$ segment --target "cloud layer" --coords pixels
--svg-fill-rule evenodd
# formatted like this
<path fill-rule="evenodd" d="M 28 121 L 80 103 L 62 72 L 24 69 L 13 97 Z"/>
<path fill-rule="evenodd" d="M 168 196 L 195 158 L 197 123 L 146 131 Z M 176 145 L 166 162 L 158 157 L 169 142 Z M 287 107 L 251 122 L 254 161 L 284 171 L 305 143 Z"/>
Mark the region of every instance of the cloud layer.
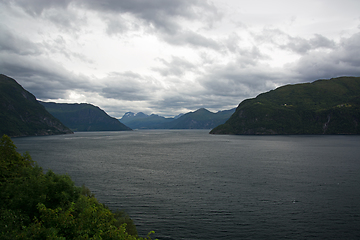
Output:
<path fill-rule="evenodd" d="M 224 0 L 207 1 L 201 0 L 121 0 L 31 0 L 0 0 L 0 13 L 2 17 L 0 24 L 0 68 L 2 73 L 14 78 L 39 99 L 62 102 L 87 102 L 97 105 L 115 117 L 121 117 L 126 111 L 153 113 L 170 116 L 204 107 L 214 111 L 229 109 L 235 107 L 243 100 L 285 84 L 291 84 L 341 76 L 360 76 L 360 2 L 355 0 L 333 1 L 303 1 L 295 5 L 283 0 L 277 0 L 272 2 L 257 0 L 250 3 L 246 1 Z"/>

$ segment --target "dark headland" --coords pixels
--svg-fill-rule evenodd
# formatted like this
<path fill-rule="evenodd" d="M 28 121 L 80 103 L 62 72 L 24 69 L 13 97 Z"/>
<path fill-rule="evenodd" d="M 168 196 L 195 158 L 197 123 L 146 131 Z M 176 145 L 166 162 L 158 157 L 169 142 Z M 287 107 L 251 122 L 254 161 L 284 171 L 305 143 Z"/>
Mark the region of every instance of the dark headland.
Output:
<path fill-rule="evenodd" d="M 255 134 L 259 135 L 264 134 L 360 134 L 360 77 L 340 77 L 327 80 L 318 80 L 311 83 L 307 83 L 283 86 L 265 93 L 260 94 L 255 98 L 245 100 L 240 103 L 235 112 L 225 123 L 213 129 L 210 134 Z"/>

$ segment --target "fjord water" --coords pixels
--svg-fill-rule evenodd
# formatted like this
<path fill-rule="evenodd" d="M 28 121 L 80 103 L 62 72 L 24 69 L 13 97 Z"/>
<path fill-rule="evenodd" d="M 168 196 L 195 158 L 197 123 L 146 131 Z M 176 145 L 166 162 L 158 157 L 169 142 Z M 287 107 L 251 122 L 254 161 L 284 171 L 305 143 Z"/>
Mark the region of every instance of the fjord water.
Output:
<path fill-rule="evenodd" d="M 145 236 L 151 229 L 157 233 L 152 237 L 161 239 L 360 239 L 360 136 L 244 136 L 210 135 L 207 130 L 146 130 L 126 132 L 85 132 L 68 135 L 19 138 L 13 139 L 20 152 L 28 151 L 34 160 L 45 169 L 51 169 L 57 173 L 68 173 L 78 186 L 84 184 L 91 189 L 99 201 L 108 205 L 110 209 L 123 209 L 131 216 L 137 226 L 140 236 Z"/>

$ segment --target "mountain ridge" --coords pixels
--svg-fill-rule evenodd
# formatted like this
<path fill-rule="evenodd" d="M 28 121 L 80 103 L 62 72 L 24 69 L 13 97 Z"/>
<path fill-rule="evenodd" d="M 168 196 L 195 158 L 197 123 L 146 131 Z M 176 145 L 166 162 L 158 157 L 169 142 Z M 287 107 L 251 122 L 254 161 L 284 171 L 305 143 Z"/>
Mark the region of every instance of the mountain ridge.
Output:
<path fill-rule="evenodd" d="M 322 79 L 309 83 L 294 84 L 282 86 L 274 90 L 260 94 L 255 98 L 245 100 L 240 103 L 235 112 L 225 123 L 213 129 L 210 133 L 215 134 L 322 134 L 360 134 L 360 77 L 340 77 L 327 80 Z"/>
<path fill-rule="evenodd" d="M 103 110 L 97 106 L 91 104 L 85 103 L 70 103 L 72 104 L 64 103 L 44 102 L 40 102 L 47 110 L 49 112 L 67 126 L 74 131 L 127 131 L 132 130 L 120 122 L 116 119 L 110 116 Z"/>
<path fill-rule="evenodd" d="M 50 114 L 42 105 L 38 103 L 35 96 L 26 90 L 12 78 L 2 74 L 0 74 L 0 135 L 5 134 L 12 137 L 30 136 L 49 135 L 73 133 L 71 130 L 64 125 L 57 119 Z"/>
<path fill-rule="evenodd" d="M 125 124 L 134 129 L 210 129 L 219 125 L 225 122 L 231 115 L 235 110 L 235 109 L 220 111 L 216 113 L 211 112 L 205 108 L 201 108 L 193 112 L 189 112 L 185 114 L 180 114 L 173 118 L 166 118 L 155 114 L 147 115 L 141 112 L 137 113 L 137 114 L 130 112 L 125 113 L 123 117 L 119 121 Z"/>

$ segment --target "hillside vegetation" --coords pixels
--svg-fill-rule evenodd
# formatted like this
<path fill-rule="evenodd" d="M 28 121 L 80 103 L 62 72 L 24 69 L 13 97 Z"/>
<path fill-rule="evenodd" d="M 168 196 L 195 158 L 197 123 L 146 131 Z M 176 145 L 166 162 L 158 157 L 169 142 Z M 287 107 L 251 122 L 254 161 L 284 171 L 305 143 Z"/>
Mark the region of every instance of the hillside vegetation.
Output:
<path fill-rule="evenodd" d="M 210 129 L 223 123 L 231 116 L 235 109 L 220 111 L 216 113 L 211 112 L 205 108 L 201 108 L 193 112 L 186 113 L 174 118 L 167 118 L 154 114 L 150 115 L 150 116 L 140 112 L 141 113 L 135 114 L 130 112 L 126 113 L 120 121 L 130 127 L 134 129 Z"/>
<path fill-rule="evenodd" d="M 239 104 L 235 112 L 226 123 L 213 129 L 210 133 L 217 134 L 360 134 L 360 77 L 341 77 L 328 80 L 319 80 L 311 83 L 307 83 L 283 86 L 276 89 L 259 95 L 255 98 L 245 100 Z"/>
<path fill-rule="evenodd" d="M 230 110 L 220 111 L 216 113 L 211 112 L 205 108 L 201 108 L 193 112 L 190 112 L 183 115 L 180 118 L 176 119 L 172 122 L 170 124 L 169 128 L 172 129 L 211 129 L 225 122 L 231 116 L 234 111 L 235 110 Z"/>
<path fill-rule="evenodd" d="M 131 129 L 120 122 L 116 119 L 110 116 L 104 111 L 98 107 L 93 105 L 84 103 L 78 104 L 55 103 L 51 102 L 40 102 L 46 109 L 50 113 L 64 124 L 74 131 L 127 131 Z"/>
<path fill-rule="evenodd" d="M 65 126 L 57 119 L 47 112 L 43 106 L 38 103 L 34 95 L 33 95 L 27 91 L 13 79 L 1 74 L 0 75 L 0 137 L 4 134 L 11 136 L 47 135 L 57 134 L 72 133 L 70 129 Z"/>
<path fill-rule="evenodd" d="M 68 175 L 58 175 L 51 171 L 44 173 L 42 169 L 33 162 L 29 154 L 20 155 L 16 150 L 16 147 L 8 136 L 4 135 L 0 140 L 0 197 L 1 201 L 0 210 L 0 239 L 7 240 L 34 239 L 79 239 L 98 239 L 139 240 L 144 238 L 138 238 L 135 226 L 130 218 L 123 212 L 112 213 L 107 207 L 97 201 L 96 199 L 86 187 L 76 187 Z M 145 239 L 150 239 L 149 236 Z"/>

